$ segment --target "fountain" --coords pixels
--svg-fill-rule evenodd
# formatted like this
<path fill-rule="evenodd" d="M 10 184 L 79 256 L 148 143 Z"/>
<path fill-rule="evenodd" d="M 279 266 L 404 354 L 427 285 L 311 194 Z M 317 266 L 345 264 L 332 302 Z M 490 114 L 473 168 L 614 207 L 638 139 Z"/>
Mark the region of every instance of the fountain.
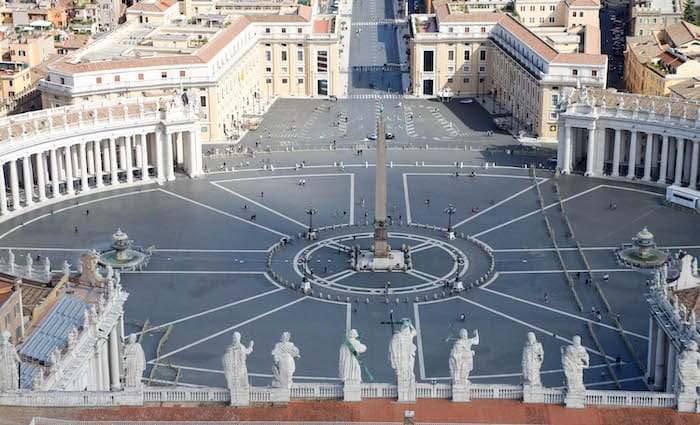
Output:
<path fill-rule="evenodd" d="M 113 268 L 122 269 L 133 269 L 138 268 L 148 260 L 150 254 L 135 249 L 131 246 L 133 241 L 129 239 L 127 234 L 119 228 L 112 236 L 113 243 L 110 250 L 101 252 L 98 261 L 103 267 L 109 265 Z"/>
<path fill-rule="evenodd" d="M 664 264 L 668 261 L 668 253 L 656 248 L 656 244 L 654 240 L 654 236 L 645 226 L 635 237 L 631 246 L 624 246 L 618 252 L 618 256 L 625 264 L 636 267 L 645 268 L 653 268 L 658 267 Z"/>

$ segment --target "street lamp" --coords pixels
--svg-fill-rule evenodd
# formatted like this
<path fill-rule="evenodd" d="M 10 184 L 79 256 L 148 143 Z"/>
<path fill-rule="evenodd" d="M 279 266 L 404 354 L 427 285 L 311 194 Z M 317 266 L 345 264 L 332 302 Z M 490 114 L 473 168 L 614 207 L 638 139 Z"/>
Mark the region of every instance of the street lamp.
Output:
<path fill-rule="evenodd" d="M 308 230 L 309 236 L 313 233 L 313 217 L 318 211 L 310 205 L 310 206 L 305 209 L 305 213 L 310 216 L 309 217 L 309 226 Z"/>
<path fill-rule="evenodd" d="M 448 239 L 452 240 L 456 238 L 455 237 L 454 232 L 452 228 L 452 217 L 456 212 L 456 208 L 451 204 L 450 203 L 448 207 L 444 209 L 444 213 L 448 215 L 448 220 L 447 235 Z"/>

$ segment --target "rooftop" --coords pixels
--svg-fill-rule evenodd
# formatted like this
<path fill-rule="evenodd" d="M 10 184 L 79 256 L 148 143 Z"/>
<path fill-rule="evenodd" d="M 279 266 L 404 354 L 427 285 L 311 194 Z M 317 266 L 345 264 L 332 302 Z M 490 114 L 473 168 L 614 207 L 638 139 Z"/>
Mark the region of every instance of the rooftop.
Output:
<path fill-rule="evenodd" d="M 700 40 L 700 27 L 684 21 L 681 21 L 676 24 L 671 25 L 665 28 L 665 32 L 669 42 L 673 47 L 677 47 L 694 40 Z"/>
<path fill-rule="evenodd" d="M 688 100 L 693 100 L 697 101 L 700 100 L 700 77 L 695 77 L 676 84 L 669 87 L 670 91 L 679 97 Z"/>

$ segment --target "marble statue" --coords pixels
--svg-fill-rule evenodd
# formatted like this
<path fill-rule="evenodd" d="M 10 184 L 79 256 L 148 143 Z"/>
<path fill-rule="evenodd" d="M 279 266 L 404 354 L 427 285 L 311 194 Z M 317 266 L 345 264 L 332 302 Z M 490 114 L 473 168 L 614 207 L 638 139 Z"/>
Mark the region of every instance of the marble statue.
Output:
<path fill-rule="evenodd" d="M 357 330 L 351 328 L 348 332 L 343 343 L 340 348 L 339 357 L 339 378 L 346 384 L 358 384 L 362 382 L 362 373 L 359 355 L 363 353 L 367 350 L 367 346 L 360 342 Z"/>
<path fill-rule="evenodd" d="M 32 381 L 32 389 L 36 391 L 37 390 L 41 390 L 44 383 L 44 374 L 45 372 L 43 367 L 39 366 L 36 368 L 38 369 L 34 376 L 33 380 Z"/>
<path fill-rule="evenodd" d="M 667 118 L 670 118 L 671 116 L 671 110 L 672 108 L 670 102 L 666 102 L 665 107 L 665 113 Z"/>
<path fill-rule="evenodd" d="M 79 278 L 80 282 L 92 286 L 103 287 L 107 281 L 107 279 L 101 275 L 98 269 L 98 262 L 99 254 L 94 249 L 86 252 L 81 256 L 82 270 Z"/>
<path fill-rule="evenodd" d="M 298 348 L 290 341 L 291 337 L 290 332 L 283 332 L 281 339 L 274 347 L 272 351 L 273 363 L 273 377 L 272 388 L 278 388 L 291 389 L 293 375 L 295 371 L 295 359 L 300 358 L 300 353 Z"/>
<path fill-rule="evenodd" d="M 65 259 L 62 265 L 62 274 L 67 277 L 71 276 L 70 275 L 70 265 Z"/>
<path fill-rule="evenodd" d="M 650 114 L 654 114 L 655 112 L 655 102 L 652 100 L 649 105 L 649 112 Z"/>
<path fill-rule="evenodd" d="M 479 345 L 479 335 L 478 330 L 474 330 L 474 337 L 470 338 L 466 329 L 461 329 L 459 333 L 459 337 L 455 342 L 451 350 L 449 360 L 449 368 L 451 377 L 454 385 L 466 385 L 470 383 L 468 378 L 473 368 L 473 361 L 475 353 L 472 349 L 472 345 Z"/>
<path fill-rule="evenodd" d="M 573 337 L 573 344 L 565 347 L 561 347 L 561 352 L 562 364 L 564 371 L 568 392 L 582 392 L 586 390 L 583 382 L 583 369 L 588 368 L 590 360 L 589 356 L 586 350 L 581 344 L 581 337 L 577 335 Z"/>
<path fill-rule="evenodd" d="M 140 343 L 136 341 L 136 334 L 131 334 L 126 345 L 125 345 L 123 353 L 124 363 L 125 387 L 128 388 L 140 388 L 142 384 L 141 379 L 146 366 L 146 364 L 144 352 Z"/>
<path fill-rule="evenodd" d="M 524 385 L 541 386 L 540 371 L 544 356 L 543 346 L 536 338 L 535 334 L 532 332 L 528 332 L 527 336 L 527 340 L 522 353 L 522 365 L 523 381 Z"/>
<path fill-rule="evenodd" d="M 8 264 L 10 273 L 14 273 L 15 265 L 15 255 L 11 249 L 9 250 L 8 251 Z"/>
<path fill-rule="evenodd" d="M 404 319 L 400 330 L 394 334 L 390 342 L 389 359 L 392 367 L 396 373 L 398 382 L 415 381 L 414 367 L 416 350 L 417 348 L 413 341 L 417 334 L 416 330 L 408 319 Z"/>
<path fill-rule="evenodd" d="M 11 334 L 5 331 L 0 334 L 0 392 L 17 390 L 19 387 L 19 374 L 18 365 L 20 359 L 14 346 L 10 340 Z"/>
<path fill-rule="evenodd" d="M 232 344 L 228 346 L 223 357 L 224 372 L 229 390 L 241 390 L 248 391 L 249 387 L 248 375 L 246 363 L 246 358 L 253 352 L 254 341 L 251 340 L 247 348 L 241 342 L 241 334 L 234 331 Z"/>
<path fill-rule="evenodd" d="M 700 354 L 698 351 L 698 345 L 696 341 L 690 340 L 684 351 L 679 355 L 677 367 L 678 380 L 677 393 L 695 397 L 697 396 L 697 389 L 700 385 Z"/>
<path fill-rule="evenodd" d="M 51 276 L 51 265 L 50 260 L 47 256 L 43 256 L 43 265 L 44 279 L 49 280 L 50 280 Z"/>
<path fill-rule="evenodd" d="M 26 266 L 25 273 L 28 273 L 26 274 L 31 275 L 33 271 L 33 261 L 32 257 L 30 253 L 27 253 L 25 262 Z"/>
<path fill-rule="evenodd" d="M 640 107 L 640 103 L 639 98 L 635 97 L 634 101 L 633 102 L 633 110 L 635 111 L 639 111 Z"/>

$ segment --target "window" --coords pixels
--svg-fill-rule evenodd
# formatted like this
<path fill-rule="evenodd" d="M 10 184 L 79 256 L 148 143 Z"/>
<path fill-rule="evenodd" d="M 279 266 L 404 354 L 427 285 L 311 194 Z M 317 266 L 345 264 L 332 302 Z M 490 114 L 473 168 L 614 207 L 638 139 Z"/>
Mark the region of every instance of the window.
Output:
<path fill-rule="evenodd" d="M 265 60 L 266 62 L 270 62 L 272 59 L 272 52 L 268 50 L 266 50 L 264 54 Z"/>
<path fill-rule="evenodd" d="M 540 11 L 545 11 L 545 6 L 543 5 L 540 6 Z"/>
<path fill-rule="evenodd" d="M 423 71 L 426 72 L 433 72 L 434 70 L 434 51 L 430 50 L 428 50 L 423 52 Z"/>
<path fill-rule="evenodd" d="M 592 69 L 591 74 L 593 77 L 597 77 L 597 70 L 593 70 Z"/>
<path fill-rule="evenodd" d="M 486 31 L 486 27 L 481 27 L 480 30 L 481 33 L 485 33 Z"/>
<path fill-rule="evenodd" d="M 65 80 L 62 76 L 60 79 L 60 84 L 63 84 L 61 85 L 65 84 Z"/>
<path fill-rule="evenodd" d="M 463 66 L 462 68 L 462 72 L 465 73 L 470 73 L 471 71 L 470 66 Z"/>
<path fill-rule="evenodd" d="M 318 51 L 317 54 L 317 72 L 321 72 L 324 73 L 328 72 L 328 52 L 324 50 L 322 51 Z"/>
<path fill-rule="evenodd" d="M 551 105 L 552 107 L 556 107 L 558 105 L 559 101 L 559 94 L 552 94 L 551 97 Z"/>
<path fill-rule="evenodd" d="M 300 27 L 298 27 L 297 30 L 298 33 L 302 33 L 302 28 Z"/>
<path fill-rule="evenodd" d="M 166 79 L 167 77 L 167 72 L 163 71 L 162 73 L 161 71 L 161 77 L 162 79 Z"/>
<path fill-rule="evenodd" d="M 287 31 L 287 29 L 286 28 L 282 28 L 282 33 L 286 33 Z"/>
<path fill-rule="evenodd" d="M 206 96 L 200 96 L 200 106 L 205 107 L 207 106 L 207 100 Z"/>
<path fill-rule="evenodd" d="M 453 33 L 454 32 L 454 28 L 453 27 L 449 27 L 448 30 L 449 33 Z"/>
<path fill-rule="evenodd" d="M 281 82 L 283 83 L 281 84 L 286 84 L 288 83 L 288 79 L 286 78 L 282 78 Z"/>
<path fill-rule="evenodd" d="M 454 50 L 448 50 L 447 55 L 447 60 L 451 62 L 453 62 L 455 59 L 455 54 Z"/>
<path fill-rule="evenodd" d="M 96 77 L 96 84 L 101 84 L 102 82 L 102 78 L 100 77 Z"/>
<path fill-rule="evenodd" d="M 14 306 L 14 313 L 15 317 L 19 316 L 20 314 L 20 304 L 18 303 L 17 302 Z"/>
<path fill-rule="evenodd" d="M 297 73 L 304 73 L 304 68 L 300 66 L 301 67 L 297 67 Z"/>
<path fill-rule="evenodd" d="M 484 50 L 480 50 L 479 53 L 479 60 L 481 61 L 485 61 L 486 59 L 486 51 Z"/>
<path fill-rule="evenodd" d="M 470 83 L 470 78 L 468 77 L 463 77 L 463 83 L 466 84 Z"/>
<path fill-rule="evenodd" d="M 265 70 L 266 73 L 270 73 L 272 72 L 272 68 L 270 67 L 266 67 Z"/>
<path fill-rule="evenodd" d="M 298 78 L 297 80 L 297 84 L 302 84 L 304 83 L 304 79 L 302 78 Z"/>
<path fill-rule="evenodd" d="M 549 17 L 549 23 L 554 23 L 555 21 L 555 17 Z"/>
<path fill-rule="evenodd" d="M 554 111 L 549 113 L 549 118 L 552 122 L 553 121 L 557 120 L 557 112 Z"/>
<path fill-rule="evenodd" d="M 652 23 L 655 24 L 657 23 L 657 18 L 652 18 Z"/>
<path fill-rule="evenodd" d="M 544 23 L 544 17 L 540 17 L 539 20 L 540 23 Z"/>
<path fill-rule="evenodd" d="M 454 72 L 455 67 L 453 66 L 447 66 L 447 72 L 451 72 L 450 73 Z"/>
<path fill-rule="evenodd" d="M 280 72 L 283 74 L 287 74 L 288 72 L 288 67 L 286 66 L 284 66 L 280 68 Z"/>
<path fill-rule="evenodd" d="M 464 27 L 464 31 L 465 33 L 469 33 L 470 32 L 470 28 L 468 27 Z"/>
<path fill-rule="evenodd" d="M 535 6 L 530 6 L 530 11 L 533 12 L 535 11 Z"/>
<path fill-rule="evenodd" d="M 281 54 L 281 60 L 283 61 L 287 61 L 287 51 L 282 51 Z"/>
<path fill-rule="evenodd" d="M 182 70 L 179 71 L 179 76 L 181 77 L 185 77 L 186 75 L 186 71 Z"/>
<path fill-rule="evenodd" d="M 583 16 L 583 11 L 579 12 L 579 17 L 581 17 L 581 19 L 584 15 Z"/>
<path fill-rule="evenodd" d="M 577 13 L 575 10 L 573 13 L 573 17 L 577 17 Z"/>
<path fill-rule="evenodd" d="M 143 73 L 139 73 L 138 76 L 138 80 L 144 80 L 144 75 Z"/>
<path fill-rule="evenodd" d="M 525 6 L 521 6 L 520 9 L 520 11 L 524 11 L 523 12 L 526 10 Z"/>
<path fill-rule="evenodd" d="M 271 31 L 269 27 L 267 28 L 265 28 L 265 33 L 270 33 Z"/>
<path fill-rule="evenodd" d="M 530 17 L 529 19 L 529 23 L 533 23 L 535 22 L 535 18 L 534 17 Z"/>
<path fill-rule="evenodd" d="M 485 66 L 479 66 L 479 72 L 482 73 L 486 71 L 486 70 Z"/>
<path fill-rule="evenodd" d="M 270 78 L 266 78 L 266 82 L 267 84 L 271 84 L 272 83 L 272 79 Z"/>
<path fill-rule="evenodd" d="M 465 50 L 464 53 L 464 59 L 465 61 L 469 61 L 470 59 L 470 52 L 469 50 Z"/>
<path fill-rule="evenodd" d="M 452 84 L 454 82 L 454 78 L 452 77 L 448 77 L 447 79 L 447 83 L 450 84 Z"/>
<path fill-rule="evenodd" d="M 120 82 L 120 75 L 115 75 L 114 77 L 114 81 L 116 82 Z"/>
<path fill-rule="evenodd" d="M 554 11 L 556 10 L 556 6 L 554 5 L 550 5 L 549 9 L 550 11 Z"/>
<path fill-rule="evenodd" d="M 297 61 L 302 62 L 304 59 L 304 54 L 303 50 L 297 50 Z"/>
<path fill-rule="evenodd" d="M 579 75 L 578 74 L 578 70 L 577 69 L 573 69 L 572 71 L 572 75 L 575 76 Z"/>

